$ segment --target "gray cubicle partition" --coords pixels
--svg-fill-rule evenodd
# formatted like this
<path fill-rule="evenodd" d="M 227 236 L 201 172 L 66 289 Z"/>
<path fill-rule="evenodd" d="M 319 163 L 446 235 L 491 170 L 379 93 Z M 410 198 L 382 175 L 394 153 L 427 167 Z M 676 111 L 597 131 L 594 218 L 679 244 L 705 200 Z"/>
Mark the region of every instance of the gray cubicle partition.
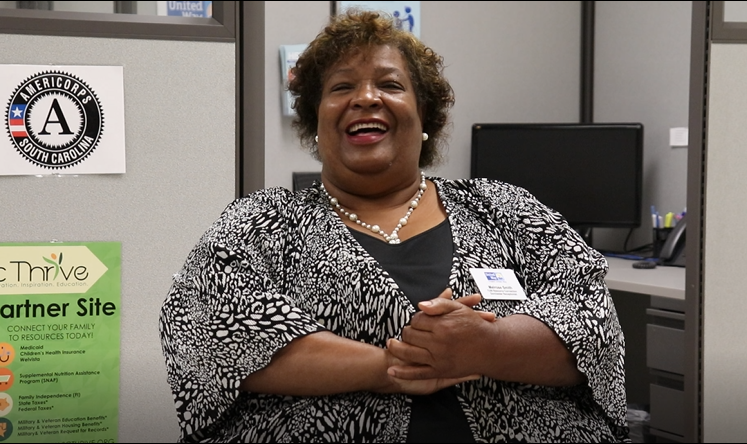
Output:
<path fill-rule="evenodd" d="M 699 384 L 692 388 L 700 391 L 700 423 L 702 427 L 702 442 L 745 442 L 747 438 L 746 406 L 747 384 L 744 369 L 747 364 L 747 344 L 744 340 L 747 330 L 744 318 L 747 302 L 744 296 L 744 251 L 747 244 L 747 234 L 741 228 L 741 224 L 747 217 L 747 203 L 743 192 L 747 185 L 747 151 L 744 146 L 747 135 L 747 127 L 743 124 L 747 118 L 747 85 L 744 80 L 747 63 L 747 12 L 744 2 L 723 1 L 719 2 L 692 2 L 703 8 L 710 6 L 710 22 L 702 21 L 699 25 L 704 38 L 699 43 L 706 49 L 699 68 L 703 75 L 701 88 L 703 102 L 691 109 L 693 121 L 700 124 L 696 155 L 700 155 L 703 166 L 702 182 L 692 185 L 693 199 L 701 198 L 702 256 L 698 255 L 699 262 L 694 282 L 702 284 L 688 293 L 690 306 L 700 309 L 689 320 L 700 329 L 699 344 L 698 367 L 694 366 Z M 694 339 L 689 345 L 696 346 Z"/>
<path fill-rule="evenodd" d="M 75 177 L 0 176 L 0 242 L 19 241 L 118 241 L 122 246 L 121 367 L 119 411 L 119 442 L 174 442 L 179 434 L 159 342 L 157 322 L 159 308 L 169 288 L 171 276 L 178 270 L 190 249 L 204 230 L 235 195 L 235 43 L 214 42 L 133 40 L 0 34 L 0 64 L 104 65 L 124 67 L 126 173 L 121 175 L 83 175 Z"/>

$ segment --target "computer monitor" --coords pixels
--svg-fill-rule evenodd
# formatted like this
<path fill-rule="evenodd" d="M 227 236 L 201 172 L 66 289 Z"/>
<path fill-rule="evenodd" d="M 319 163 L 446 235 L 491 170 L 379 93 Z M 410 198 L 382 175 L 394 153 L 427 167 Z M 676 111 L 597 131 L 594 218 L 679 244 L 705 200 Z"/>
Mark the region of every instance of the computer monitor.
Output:
<path fill-rule="evenodd" d="M 471 177 L 496 179 L 525 188 L 545 204 L 561 213 L 572 227 L 581 232 L 595 227 L 616 228 L 636 228 L 641 225 L 642 209 L 642 179 L 643 125 L 639 123 L 607 123 L 499 124 L 476 124 L 472 126 Z"/>
<path fill-rule="evenodd" d="M 297 191 L 309 187 L 316 181 L 321 182 L 321 172 L 292 172 L 292 191 Z"/>

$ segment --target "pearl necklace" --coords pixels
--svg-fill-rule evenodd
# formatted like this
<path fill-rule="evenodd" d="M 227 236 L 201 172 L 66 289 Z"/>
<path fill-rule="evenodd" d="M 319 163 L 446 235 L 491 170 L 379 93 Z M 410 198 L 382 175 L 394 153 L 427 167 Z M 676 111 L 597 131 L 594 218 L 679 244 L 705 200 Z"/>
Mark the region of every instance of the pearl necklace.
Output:
<path fill-rule="evenodd" d="M 343 208 L 339 203 L 337 198 L 332 197 L 327 191 L 323 184 L 320 186 L 323 192 L 329 201 L 332 207 L 338 211 L 350 220 L 373 232 L 382 236 L 390 244 L 399 244 L 400 240 L 398 236 L 398 231 L 407 224 L 408 220 L 412 213 L 417 207 L 419 202 L 427 187 L 424 174 L 425 173 L 421 172 L 421 181 L 417 192 L 414 198 L 410 203 L 406 214 L 401 219 L 391 234 L 388 234 L 377 225 L 371 225 L 361 221 L 355 213 L 351 213 Z"/>

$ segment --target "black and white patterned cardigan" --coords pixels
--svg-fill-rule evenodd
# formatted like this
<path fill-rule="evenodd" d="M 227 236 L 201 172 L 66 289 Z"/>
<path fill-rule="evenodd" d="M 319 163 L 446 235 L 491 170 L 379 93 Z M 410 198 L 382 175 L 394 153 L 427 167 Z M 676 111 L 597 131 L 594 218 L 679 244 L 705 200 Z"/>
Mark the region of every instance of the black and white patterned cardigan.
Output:
<path fill-rule="evenodd" d="M 181 432 L 180 441 L 233 442 L 405 442 L 411 403 L 407 395 L 358 392 L 330 396 L 300 397 L 255 394 L 238 391 L 240 380 L 268 365 L 273 355 L 294 339 L 325 328 L 344 337 L 384 347 L 387 338 L 398 337 L 416 311 L 394 281 L 358 243 L 315 186 L 295 193 L 279 187 L 261 190 L 231 203 L 200 239 L 177 274 L 160 312 L 159 332 Z M 588 247 L 563 218 L 522 189 L 491 180 L 448 180 L 431 176 L 451 223 L 454 246 L 450 284 L 456 298 L 478 292 L 469 268 L 513 268 L 529 299 L 522 301 L 484 300 L 478 308 L 504 316 L 519 313 L 534 316 L 554 330 L 574 355 L 588 382 L 570 389 L 502 382 L 485 377 L 459 385 L 459 399 L 477 442 L 629 442 L 625 420 L 624 337 L 604 279 L 608 263 L 600 253 Z"/>

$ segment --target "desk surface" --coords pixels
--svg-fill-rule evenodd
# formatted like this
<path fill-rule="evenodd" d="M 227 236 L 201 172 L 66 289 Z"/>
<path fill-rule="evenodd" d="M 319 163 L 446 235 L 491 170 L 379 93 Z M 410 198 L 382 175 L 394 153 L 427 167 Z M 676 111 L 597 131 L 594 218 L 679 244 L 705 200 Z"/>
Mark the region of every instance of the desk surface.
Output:
<path fill-rule="evenodd" d="M 659 266 L 653 269 L 632 269 L 632 260 L 610 257 L 606 257 L 609 267 L 609 271 L 606 277 L 606 282 L 609 289 L 677 299 L 684 301 L 685 297 L 686 275 L 683 267 Z"/>

